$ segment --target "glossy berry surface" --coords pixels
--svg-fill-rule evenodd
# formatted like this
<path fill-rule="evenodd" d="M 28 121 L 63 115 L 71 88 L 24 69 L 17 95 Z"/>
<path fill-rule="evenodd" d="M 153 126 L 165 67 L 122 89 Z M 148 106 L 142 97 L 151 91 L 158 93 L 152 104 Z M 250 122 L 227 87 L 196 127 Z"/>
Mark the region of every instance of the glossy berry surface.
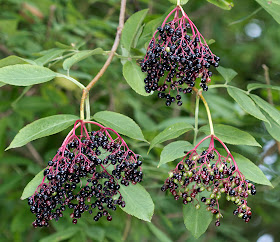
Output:
<path fill-rule="evenodd" d="M 148 73 L 144 80 L 145 84 L 145 92 L 150 93 L 156 91 L 158 92 L 158 97 L 165 100 L 166 106 L 170 106 L 173 102 L 180 106 L 184 103 L 181 100 L 182 96 L 186 94 L 191 93 L 197 79 L 200 78 L 200 87 L 205 91 L 209 90 L 207 85 L 211 80 L 212 72 L 208 70 L 211 66 L 218 67 L 219 65 L 220 58 L 212 53 L 205 40 L 196 27 L 186 14 L 182 8 L 178 6 L 167 16 L 162 25 L 158 27 L 152 39 L 149 44 L 145 58 L 142 60 L 141 65 L 142 72 Z M 169 17 L 173 15 L 174 13 L 174 17 L 172 21 L 168 22 Z"/>
<path fill-rule="evenodd" d="M 85 122 L 78 120 L 68 135 L 52 160 L 48 162 L 48 166 L 44 171 L 44 178 L 32 196 L 28 198 L 28 202 L 31 212 L 36 215 L 36 219 L 33 223 L 33 227 L 39 227 L 48 226 L 50 220 L 58 220 L 63 216 L 63 212 L 67 209 L 71 209 L 70 215 L 73 224 L 76 224 L 83 213 L 87 212 L 93 215 L 93 220 L 97 221 L 103 217 L 109 221 L 112 221 L 111 211 L 117 210 L 117 206 L 125 207 L 125 202 L 120 191 L 121 185 L 125 186 L 138 183 L 142 181 L 143 175 L 141 168 L 142 162 L 139 156 L 129 149 L 125 142 L 118 133 L 111 129 L 94 122 L 89 122 L 96 125 L 99 130 L 90 132 L 86 129 Z"/>

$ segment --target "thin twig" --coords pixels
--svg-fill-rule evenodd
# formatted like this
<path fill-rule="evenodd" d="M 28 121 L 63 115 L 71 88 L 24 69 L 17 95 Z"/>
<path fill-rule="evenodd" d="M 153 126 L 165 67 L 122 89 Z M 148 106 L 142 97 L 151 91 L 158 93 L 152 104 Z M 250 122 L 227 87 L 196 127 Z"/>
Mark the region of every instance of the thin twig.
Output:
<path fill-rule="evenodd" d="M 264 70 L 264 74 L 265 80 L 267 85 L 270 85 L 271 84 L 269 74 L 269 68 L 264 64 L 263 63 L 262 67 Z M 267 89 L 268 95 L 268 101 L 271 105 L 275 105 L 273 103 L 272 93 L 270 88 Z"/>
<path fill-rule="evenodd" d="M 0 47 L 0 51 L 5 54 L 9 56 L 9 55 L 13 55 L 14 53 L 9 50 L 5 45 L 1 44 Z"/>
<path fill-rule="evenodd" d="M 264 8 L 260 7 L 254 11 L 250 14 L 240 19 L 230 23 L 229 26 L 240 23 L 250 18 L 256 14 L 261 10 Z"/>
<path fill-rule="evenodd" d="M 124 241 L 126 241 L 127 238 L 130 230 L 131 224 L 131 216 L 129 215 L 127 215 L 127 219 L 125 228 L 122 239 Z"/>
<path fill-rule="evenodd" d="M 26 148 L 27 146 L 27 148 L 34 158 L 37 163 L 41 166 L 43 165 L 43 159 L 38 152 L 31 143 L 27 143 Z"/>
<path fill-rule="evenodd" d="M 119 24 L 117 30 L 116 36 L 110 53 L 108 57 L 108 58 L 103 66 L 96 76 L 93 79 L 86 87 L 83 91 L 80 107 L 80 118 L 83 119 L 84 119 L 84 106 L 85 100 L 90 90 L 94 85 L 102 76 L 110 64 L 114 56 L 119 44 L 122 30 L 124 25 L 125 13 L 126 4 L 126 0 L 122 0 L 121 3 L 119 19 Z"/>

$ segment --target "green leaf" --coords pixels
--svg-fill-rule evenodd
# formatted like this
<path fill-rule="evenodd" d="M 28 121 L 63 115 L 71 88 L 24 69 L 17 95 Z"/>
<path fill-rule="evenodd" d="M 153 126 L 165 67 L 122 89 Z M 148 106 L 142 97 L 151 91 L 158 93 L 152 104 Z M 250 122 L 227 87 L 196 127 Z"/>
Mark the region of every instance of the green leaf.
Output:
<path fill-rule="evenodd" d="M 151 38 L 153 34 L 156 30 L 158 26 L 162 23 L 164 18 L 161 15 L 161 17 L 154 19 L 150 21 L 146 24 L 144 26 L 143 30 L 139 39 L 138 44 L 139 48 L 142 48 L 149 39 L 151 39 Z"/>
<path fill-rule="evenodd" d="M 71 226 L 63 230 L 52 234 L 39 240 L 39 242 L 58 242 L 69 239 L 75 235 L 80 229 L 79 227 L 75 226 Z"/>
<path fill-rule="evenodd" d="M 238 145 L 242 145 L 257 146 L 261 147 L 261 146 L 255 139 L 252 135 L 237 128 L 228 125 L 218 124 L 214 126 L 214 131 L 216 136 L 224 142 L 229 144 Z M 202 127 L 198 130 L 208 135 L 210 135 L 210 130 L 209 125 L 206 125 Z"/>
<path fill-rule="evenodd" d="M 264 100 L 258 96 L 256 95 L 250 94 L 251 98 L 254 100 L 257 105 L 267 113 L 268 113 L 271 118 L 277 123 L 280 124 L 280 111 Z"/>
<path fill-rule="evenodd" d="M 162 151 L 160 157 L 160 161 L 158 165 L 158 167 L 166 163 L 176 160 L 176 159 L 184 156 L 186 154 L 183 152 L 191 150 L 193 147 L 193 145 L 187 141 L 175 141 L 165 146 Z"/>
<path fill-rule="evenodd" d="M 188 0 L 180 0 L 180 5 L 184 5 L 190 1 Z M 173 3 L 171 4 L 176 4 L 177 6 L 177 0 L 169 0 L 169 2 Z"/>
<path fill-rule="evenodd" d="M 105 235 L 105 231 L 102 227 L 94 226 L 90 226 L 92 227 L 88 227 L 86 231 L 87 236 L 90 237 L 90 238 L 100 242 L 104 241 Z"/>
<path fill-rule="evenodd" d="M 172 242 L 172 240 L 162 231 L 158 228 L 152 223 L 149 223 L 147 224 L 152 233 L 155 235 L 158 240 L 158 241 L 163 242 Z"/>
<path fill-rule="evenodd" d="M 280 1 L 278 0 L 268 1 L 270 0 L 256 0 L 274 19 L 280 24 Z"/>
<path fill-rule="evenodd" d="M 22 195 L 21 196 L 21 200 L 23 200 L 33 195 L 37 188 L 41 183 L 44 177 L 44 173 L 43 175 L 45 169 L 44 169 L 38 173 L 26 186 L 23 191 Z"/>
<path fill-rule="evenodd" d="M 183 205 L 183 211 L 184 223 L 186 227 L 197 240 L 207 229 L 212 220 L 213 215 L 212 214 L 212 213 L 206 210 L 206 206 L 204 203 L 200 203 L 200 209 L 196 209 L 194 204 L 189 204 Z M 199 197 L 196 198 L 200 201 Z"/>
<path fill-rule="evenodd" d="M 12 85 L 19 86 L 28 86 L 32 85 L 46 82 L 51 80 L 56 77 L 56 73 L 47 68 L 33 65 L 23 64 L 17 64 L 15 65 L 8 66 L 1 68 L 0 69 L 0 82 L 1 82 Z"/>
<path fill-rule="evenodd" d="M 127 61 L 123 66 L 123 74 L 127 82 L 131 87 L 134 91 L 141 95 L 146 96 L 148 96 L 152 94 L 150 93 L 146 93 L 145 88 L 144 80 L 146 77 L 145 73 L 142 72 L 140 67 L 136 64 L 136 62 L 132 60 L 133 61 Z"/>
<path fill-rule="evenodd" d="M 248 179 L 253 182 L 264 185 L 272 186 L 273 187 L 271 183 L 266 177 L 259 167 L 257 166 L 251 161 L 245 157 L 239 154 L 232 152 L 232 154 L 237 164 L 240 171 L 242 172 L 246 179 Z"/>
<path fill-rule="evenodd" d="M 63 63 L 63 69 L 65 70 L 69 70 L 74 64 L 79 62 L 84 59 L 88 58 L 88 57 L 93 55 L 102 54 L 104 52 L 103 49 L 99 48 L 97 48 L 93 50 L 87 50 L 81 51 L 75 54 L 69 58 L 66 59 Z"/>
<path fill-rule="evenodd" d="M 77 119 L 80 119 L 76 116 L 72 115 L 54 115 L 48 117 L 37 120 L 27 125 L 19 131 L 19 132 L 15 137 L 9 146 L 6 150 L 13 148 L 20 147 L 26 144 L 31 141 L 47 136 L 57 133 L 67 128 L 73 124 L 74 124 Z"/>
<path fill-rule="evenodd" d="M 173 139 L 176 138 L 185 133 L 188 131 L 193 129 L 193 126 L 187 123 L 177 123 L 168 127 L 158 134 L 151 142 L 150 147 L 148 152 L 155 146 L 167 140 Z"/>
<path fill-rule="evenodd" d="M 280 127 L 279 123 L 277 123 L 272 119 L 268 117 L 267 117 L 270 122 L 270 125 L 266 123 L 264 123 L 266 128 L 266 129 L 271 136 L 276 140 L 280 142 Z"/>
<path fill-rule="evenodd" d="M 128 186 L 121 185 L 120 189 L 120 193 L 121 193 L 126 204 L 125 208 L 120 208 L 127 213 L 140 219 L 146 221 L 151 222 L 152 217 L 154 212 L 154 204 L 150 195 L 145 189 L 144 187 L 139 184 L 134 185 L 132 183 Z"/>
<path fill-rule="evenodd" d="M 56 58 L 60 56 L 66 51 L 64 49 L 60 49 L 54 48 L 49 50 L 45 53 L 44 54 L 44 55 L 37 59 L 35 61 L 36 64 L 42 66 Z"/>
<path fill-rule="evenodd" d="M 140 128 L 135 122 L 135 121 L 128 117 L 124 115 L 115 112 L 107 111 L 103 111 L 96 113 L 92 118 L 110 128 L 114 129 L 115 131 L 119 133 L 127 136 L 134 139 L 143 141 L 147 142 L 143 135 L 143 134 Z"/>
<path fill-rule="evenodd" d="M 230 82 L 238 73 L 233 70 L 229 68 L 225 68 L 221 66 L 220 65 L 217 69 L 217 71 L 221 74 L 224 79 L 225 79 L 226 83 Z"/>
<path fill-rule="evenodd" d="M 149 9 L 144 9 L 133 14 L 125 23 L 124 27 L 122 31 L 121 42 L 122 47 L 126 48 L 129 52 L 131 48 L 133 43 L 135 43 L 135 38 L 142 24 L 144 19 L 147 14 Z"/>
<path fill-rule="evenodd" d="M 244 111 L 257 118 L 258 119 L 268 122 L 268 121 L 266 118 L 248 95 L 241 90 L 242 89 L 229 87 L 228 86 L 227 90 L 229 94 L 240 106 Z"/>
<path fill-rule="evenodd" d="M 225 10 L 231 10 L 234 5 L 234 3 L 230 0 L 206 0 L 209 2 Z"/>
<path fill-rule="evenodd" d="M 0 60 L 0 68 L 11 65 L 20 64 L 35 64 L 35 62 L 31 60 L 25 59 L 14 55 L 10 55 L 12 56 L 9 56 Z"/>
<path fill-rule="evenodd" d="M 280 91 L 280 86 L 276 86 L 264 84 L 256 83 L 250 83 L 252 84 L 248 84 L 247 87 L 248 91 L 252 91 L 253 90 L 262 88 L 266 89 L 268 88 L 273 89 L 279 91 Z"/>

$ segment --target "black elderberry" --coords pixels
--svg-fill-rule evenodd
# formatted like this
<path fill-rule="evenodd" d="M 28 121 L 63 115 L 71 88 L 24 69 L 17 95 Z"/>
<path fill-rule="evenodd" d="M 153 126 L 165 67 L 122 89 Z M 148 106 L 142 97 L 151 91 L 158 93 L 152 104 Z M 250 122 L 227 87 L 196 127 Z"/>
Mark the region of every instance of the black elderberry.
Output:
<path fill-rule="evenodd" d="M 212 53 L 199 32 L 192 22 L 186 16 L 182 9 L 179 9 L 182 13 L 181 21 L 164 22 L 162 26 L 158 27 L 154 36 L 150 43 L 145 57 L 140 64 L 142 71 L 148 73 L 144 80 L 146 93 L 151 93 L 151 91 L 158 91 L 158 98 L 164 98 L 165 91 L 172 95 L 176 96 L 178 106 L 182 105 L 181 97 L 177 94 L 182 91 L 184 94 L 191 93 L 192 89 L 195 85 L 195 80 L 201 77 L 201 88 L 206 92 L 208 89 L 207 83 L 209 83 L 213 72 L 209 71 L 210 66 L 218 67 L 219 65 L 220 58 Z M 174 99 L 168 97 L 165 105 L 170 106 Z M 194 32 L 189 34 L 190 27 Z"/>
<path fill-rule="evenodd" d="M 63 212 L 68 208 L 73 211 L 70 214 L 73 223 L 76 224 L 78 219 L 87 211 L 92 215 L 96 210 L 96 213 L 93 220 L 98 221 L 101 217 L 106 216 L 109 222 L 112 218 L 105 209 L 105 204 L 109 209 L 116 210 L 116 206 L 112 205 L 113 200 L 113 196 L 120 195 L 118 205 L 125 208 L 125 202 L 120 194 L 120 186 L 117 181 L 122 179 L 121 183 L 127 186 L 131 183 L 135 184 L 142 181 L 143 175 L 141 168 L 142 162 L 139 155 L 135 155 L 126 145 L 120 136 L 115 132 L 119 138 L 114 140 L 108 133 L 107 128 L 103 127 L 98 131 L 94 131 L 81 137 L 76 136 L 75 133 L 71 133 L 67 140 L 64 142 L 52 161 L 48 162 L 49 167 L 44 170 L 44 179 L 35 192 L 28 200 L 31 212 L 34 213 L 37 219 L 33 223 L 34 227 L 48 226 L 48 221 L 53 219 L 58 220 L 63 216 Z M 101 165 L 105 163 L 109 166 L 118 164 L 116 168 L 111 172 Z M 81 120 L 76 122 L 80 122 L 82 133 L 87 131 L 85 125 Z M 80 184 L 81 178 L 85 178 L 87 184 Z M 101 158 L 104 153 L 106 157 Z"/>

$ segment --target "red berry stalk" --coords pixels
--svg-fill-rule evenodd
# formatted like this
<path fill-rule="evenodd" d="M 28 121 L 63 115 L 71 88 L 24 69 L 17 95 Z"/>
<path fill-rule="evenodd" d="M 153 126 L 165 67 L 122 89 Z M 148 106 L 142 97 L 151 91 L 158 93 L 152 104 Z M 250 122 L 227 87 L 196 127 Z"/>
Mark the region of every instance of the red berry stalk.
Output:
<path fill-rule="evenodd" d="M 142 71 L 147 73 L 147 76 L 144 81 L 145 83 L 145 89 L 147 93 L 158 91 L 159 98 L 166 98 L 166 105 L 169 106 L 177 99 L 177 105 L 182 106 L 181 94 L 191 93 L 197 78 L 201 78 L 200 86 L 207 92 L 208 88 L 207 84 L 211 81 L 212 72 L 209 71 L 210 66 L 218 67 L 220 58 L 212 53 L 204 38 L 200 33 L 197 28 L 184 11 L 181 6 L 178 6 L 170 12 L 160 27 L 158 27 L 149 44 L 145 58 L 141 61 L 141 67 Z M 174 14 L 174 19 L 168 22 L 168 19 Z"/>
<path fill-rule="evenodd" d="M 139 160 L 139 156 L 129 149 L 126 143 L 118 133 L 112 129 L 103 126 L 96 122 L 77 120 L 74 127 L 67 136 L 61 146 L 52 160 L 48 162 L 48 166 L 44 172 L 44 178 L 32 196 L 28 200 L 31 212 L 35 214 L 37 219 L 32 223 L 34 227 L 48 226 L 49 221 L 53 219 L 57 220 L 62 217 L 66 207 L 73 210 L 70 215 L 75 225 L 78 219 L 86 211 L 92 214 L 94 209 L 96 214 L 93 219 L 97 221 L 103 216 L 107 217 L 108 222 L 112 220 L 109 210 L 116 210 L 116 204 L 125 207 L 125 202 L 119 190 L 121 184 L 127 186 L 131 183 L 135 184 L 142 181 L 143 174 L 141 170 L 142 161 Z M 88 132 L 86 128 L 86 122 L 94 125 L 99 129 L 96 131 Z"/>
<path fill-rule="evenodd" d="M 216 215 L 216 226 L 220 225 L 220 219 L 222 216 L 219 205 L 219 200 L 224 192 L 228 201 L 232 201 L 238 208 L 232 213 L 243 219 L 247 224 L 251 218 L 251 209 L 247 204 L 247 199 L 249 195 L 256 195 L 256 188 L 250 181 L 245 179 L 244 175 L 240 171 L 232 155 L 224 143 L 217 137 L 213 135 L 209 135 L 203 139 L 196 145 L 194 149 L 190 150 L 178 164 L 175 169 L 170 172 L 169 175 L 161 189 L 163 191 L 169 190 L 176 200 L 182 198 L 184 204 L 192 203 L 196 203 L 196 208 L 200 209 L 200 201 L 206 204 L 207 210 Z M 201 143 L 210 138 L 210 144 L 207 150 L 200 152 L 198 150 Z M 214 139 L 222 145 L 226 152 L 225 156 L 221 155 L 214 145 Z M 212 193 L 208 196 L 203 196 L 199 199 L 197 198 L 199 193 L 203 192 L 205 190 Z"/>

